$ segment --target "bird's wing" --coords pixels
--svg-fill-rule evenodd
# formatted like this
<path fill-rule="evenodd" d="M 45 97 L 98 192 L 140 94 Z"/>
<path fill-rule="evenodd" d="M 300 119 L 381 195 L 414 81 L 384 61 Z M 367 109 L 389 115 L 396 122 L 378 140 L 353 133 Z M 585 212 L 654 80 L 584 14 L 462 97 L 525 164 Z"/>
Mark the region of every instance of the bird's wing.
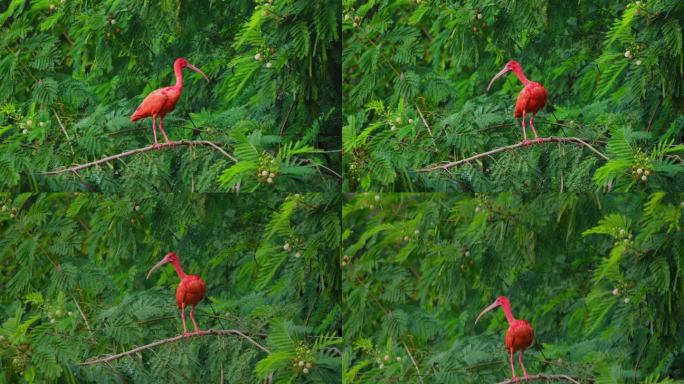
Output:
<path fill-rule="evenodd" d="M 196 304 L 204 298 L 205 292 L 205 283 L 199 276 L 193 275 L 189 275 L 183 280 L 182 280 L 178 287 L 176 297 L 178 307 L 182 307 L 183 303 L 187 306 Z"/>
<path fill-rule="evenodd" d="M 197 276 L 192 276 L 197 278 L 190 280 L 189 280 L 187 285 L 188 291 L 194 294 L 201 294 L 203 297 L 205 290 L 205 283 L 202 279 Z"/>
<path fill-rule="evenodd" d="M 517 328 L 516 335 L 516 339 L 520 339 L 517 341 L 528 343 L 528 346 L 532 342 L 534 334 L 533 329 L 530 324 L 530 323 L 524 320 L 519 320 L 519 324 Z"/>
<path fill-rule="evenodd" d="M 138 107 L 132 117 L 132 119 L 148 116 L 152 116 L 157 114 L 161 111 L 169 96 L 168 95 L 166 88 L 160 88 L 150 93 L 142 102 Z"/>
<path fill-rule="evenodd" d="M 505 341 L 507 349 L 511 349 L 518 350 L 527 348 L 532 342 L 534 336 L 532 327 L 527 321 L 521 320 L 517 320 L 509 329 L 506 335 L 506 339 Z"/>
<path fill-rule="evenodd" d="M 176 296 L 177 306 L 182 309 L 182 306 L 185 301 L 185 297 L 187 293 L 187 292 L 184 284 L 182 280 L 178 287 L 176 292 Z"/>
<path fill-rule="evenodd" d="M 547 98 L 547 91 L 540 83 L 532 83 L 525 87 L 520 93 L 516 102 L 515 111 L 515 117 L 521 117 L 523 112 L 530 113 L 535 113 L 545 105 Z"/>

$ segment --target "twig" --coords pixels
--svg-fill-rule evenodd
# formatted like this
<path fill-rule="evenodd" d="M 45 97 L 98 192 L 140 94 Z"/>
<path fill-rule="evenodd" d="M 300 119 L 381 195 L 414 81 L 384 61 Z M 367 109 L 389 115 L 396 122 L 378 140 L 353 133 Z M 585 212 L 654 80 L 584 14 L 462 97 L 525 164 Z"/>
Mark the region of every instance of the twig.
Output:
<path fill-rule="evenodd" d="M 74 41 L 68 36 L 66 32 L 64 32 L 63 35 L 71 46 L 72 45 L 74 44 Z"/>
<path fill-rule="evenodd" d="M 417 377 L 421 384 L 424 383 L 420 371 L 419 367 L 416 361 L 412 355 L 408 347 L 404 341 L 404 346 L 405 350 L 410 358 L 417 372 Z"/>
<path fill-rule="evenodd" d="M 333 347 L 328 347 L 324 349 L 327 351 L 329 351 L 339 356 L 342 356 L 342 352 L 339 348 Z"/>
<path fill-rule="evenodd" d="M 236 335 L 245 339 L 258 348 L 266 353 L 270 353 L 270 351 L 250 337 L 238 330 L 230 329 L 232 330 L 213 330 L 199 331 L 199 334 L 192 333 L 187 336 L 181 334 L 171 338 L 159 340 L 152 343 L 137 347 L 125 352 L 113 355 L 87 360 L 78 365 L 91 365 L 99 363 L 104 363 L 148 349 L 169 343 L 185 339 L 210 335 Z"/>
<path fill-rule="evenodd" d="M 452 162 L 432 165 L 424 168 L 418 169 L 417 172 L 429 172 L 441 169 L 446 170 L 455 166 L 473 161 L 478 159 L 525 146 L 522 142 L 520 142 L 509 146 L 501 147 L 482 153 L 477 154 L 468 158 Z M 530 141 L 528 145 L 533 145 L 545 143 L 550 143 L 554 142 L 559 143 L 569 143 L 571 142 L 578 143 L 587 147 L 593 152 L 608 162 L 608 157 L 580 138 L 572 137 L 546 137 L 544 138 L 540 138 L 540 142 Z"/>
<path fill-rule="evenodd" d="M 85 323 L 87 329 L 91 338 L 93 337 L 93 331 L 90 326 L 88 321 L 83 311 L 75 297 L 71 297 L 74 302 Z M 107 361 L 105 363 L 117 376 L 121 381 L 121 382 L 126 383 L 125 379 L 121 374 L 111 363 Z M 94 338 L 93 341 L 95 341 Z"/>
<path fill-rule="evenodd" d="M 427 129 L 431 138 L 436 151 L 437 151 L 437 147 L 436 142 L 433 135 L 430 127 L 417 103 L 414 103 L 415 107 L 423 123 Z"/>
<path fill-rule="evenodd" d="M 646 132 L 649 132 L 651 128 L 653 121 L 658 110 L 663 100 L 663 99 L 662 95 L 659 99 L 658 103 L 652 114 L 650 119 L 649 120 L 646 130 Z"/>
<path fill-rule="evenodd" d="M 126 384 L 127 383 L 125 379 L 114 367 L 110 362 L 106 362 L 104 363 L 110 367 L 110 368 L 124 384 Z"/>
<path fill-rule="evenodd" d="M 310 159 L 300 159 L 303 163 L 308 164 L 312 164 L 316 167 L 318 167 L 326 170 L 338 178 L 341 179 L 344 177 L 338 173 L 330 168 L 321 164 L 317 164 L 313 163 Z"/>
<path fill-rule="evenodd" d="M 53 113 L 55 116 L 61 129 L 65 136 L 70 146 L 72 154 L 75 154 L 74 148 L 71 142 L 71 140 L 67 132 L 65 127 L 62 122 L 56 111 L 53 110 Z"/>
<path fill-rule="evenodd" d="M 73 296 L 72 299 L 74 302 L 85 323 L 86 327 L 92 337 L 93 332 L 86 317 L 79 304 Z"/>
<path fill-rule="evenodd" d="M 567 381 L 576 384 L 580 384 L 580 382 L 576 379 L 568 375 L 561 374 L 555 375 L 537 374 L 539 375 L 533 375 L 526 378 L 517 378 L 515 382 L 513 379 L 506 380 L 497 384 L 510 384 L 515 383 L 528 382 L 542 380 L 546 380 Z"/>
<path fill-rule="evenodd" d="M 283 136 L 284 130 L 291 113 L 295 106 L 297 101 L 297 98 L 296 95 L 291 105 L 279 130 L 279 136 Z"/>
<path fill-rule="evenodd" d="M 127 151 L 91 162 L 67 168 L 58 169 L 41 173 L 44 175 L 54 175 L 69 172 L 76 172 L 83 169 L 95 166 L 137 154 L 155 150 L 154 144 L 149 146 Z M 238 162 L 236 158 L 227 152 L 217 144 L 210 141 L 204 140 L 193 141 L 187 140 L 183 140 L 179 141 L 173 141 L 159 145 L 159 149 L 164 148 L 171 148 L 174 146 L 187 146 L 200 145 L 209 146 L 215 149 L 233 161 Z"/>

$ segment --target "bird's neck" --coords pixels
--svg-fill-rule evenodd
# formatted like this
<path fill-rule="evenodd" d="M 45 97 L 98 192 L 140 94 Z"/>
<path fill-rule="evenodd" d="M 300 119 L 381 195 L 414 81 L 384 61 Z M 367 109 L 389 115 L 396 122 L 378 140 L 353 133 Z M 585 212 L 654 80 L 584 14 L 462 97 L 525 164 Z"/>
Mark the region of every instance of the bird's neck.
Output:
<path fill-rule="evenodd" d="M 506 317 L 509 324 L 513 324 L 516 320 L 513 315 L 510 306 L 510 304 L 506 303 L 502 305 L 502 308 L 504 312 Z"/>
<path fill-rule="evenodd" d="M 181 280 L 183 279 L 187 276 L 180 265 L 179 261 L 177 260 L 176 260 L 172 262 L 172 264 L 178 276 Z"/>
<path fill-rule="evenodd" d="M 513 73 L 514 72 L 516 76 L 523 85 L 526 85 L 530 83 L 530 82 L 526 77 L 523 72 L 521 68 L 517 68 L 513 69 Z"/>
<path fill-rule="evenodd" d="M 181 65 L 179 64 L 174 64 L 174 71 L 176 79 L 176 82 L 175 87 L 181 89 L 182 89 L 183 85 L 183 70 Z"/>

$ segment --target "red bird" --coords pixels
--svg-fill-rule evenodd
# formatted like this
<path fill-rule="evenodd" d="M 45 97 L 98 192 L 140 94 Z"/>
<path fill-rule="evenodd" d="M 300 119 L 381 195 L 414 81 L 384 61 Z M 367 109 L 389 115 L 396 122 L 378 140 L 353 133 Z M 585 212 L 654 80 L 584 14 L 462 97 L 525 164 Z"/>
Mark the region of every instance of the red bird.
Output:
<path fill-rule="evenodd" d="M 173 252 L 168 252 L 165 257 L 150 269 L 147 275 L 148 279 L 154 270 L 167 263 L 171 263 L 176 271 L 180 280 L 176 293 L 176 298 L 177 306 L 181 308 L 183 329 L 183 335 L 187 337 L 191 334 L 187 331 L 185 319 L 185 306 L 191 306 L 190 316 L 195 329 L 195 334 L 199 334 L 199 330 L 194 317 L 194 313 L 195 305 L 201 301 L 205 295 L 205 283 L 202 278 L 197 275 L 189 275 L 185 274 L 180 265 L 177 255 Z"/>
<path fill-rule="evenodd" d="M 518 379 L 515 374 L 513 358 L 515 352 L 520 351 L 519 357 L 518 361 L 523 371 L 526 380 L 528 375 L 522 361 L 524 350 L 531 345 L 534 335 L 533 329 L 529 322 L 523 320 L 515 319 L 512 313 L 509 300 L 506 296 L 499 296 L 494 302 L 480 313 L 475 322 L 475 325 L 483 315 L 487 312 L 498 307 L 502 308 L 509 324 L 505 337 L 505 346 L 509 354 L 512 373 L 512 380 L 515 381 Z"/>
<path fill-rule="evenodd" d="M 159 148 L 160 146 L 157 140 L 157 136 L 155 124 L 155 120 L 159 117 L 159 127 L 167 143 L 169 143 L 169 139 L 163 128 L 163 120 L 166 114 L 174 109 L 177 102 L 181 95 L 183 87 L 183 68 L 188 68 L 199 73 L 208 81 L 207 76 L 198 68 L 187 62 L 185 58 L 178 58 L 174 63 L 174 70 L 176 78 L 176 85 L 158 89 L 150 93 L 142 102 L 131 117 L 133 122 L 146 117 L 152 117 L 152 126 L 154 137 L 154 147 Z"/>
<path fill-rule="evenodd" d="M 543 108 L 547 100 L 547 90 L 539 83 L 528 80 L 525 76 L 519 63 L 512 60 L 507 63 L 503 69 L 492 78 L 487 88 L 489 90 L 493 82 L 508 72 L 513 71 L 517 77 L 524 86 L 523 90 L 519 93 L 515 107 L 515 118 L 522 117 L 523 145 L 528 145 L 525 126 L 525 115 L 531 112 L 530 125 L 535 137 L 535 142 L 541 142 L 541 138 L 538 136 L 533 124 L 534 117 L 539 110 Z"/>

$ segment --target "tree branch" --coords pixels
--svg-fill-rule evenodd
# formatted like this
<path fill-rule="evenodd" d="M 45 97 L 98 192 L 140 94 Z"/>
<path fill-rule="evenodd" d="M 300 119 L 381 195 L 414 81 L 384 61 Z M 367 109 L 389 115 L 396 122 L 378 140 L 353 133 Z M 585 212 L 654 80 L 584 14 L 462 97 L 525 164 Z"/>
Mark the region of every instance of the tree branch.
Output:
<path fill-rule="evenodd" d="M 343 177 L 343 176 L 333 170 L 332 169 L 321 164 L 316 164 L 311 161 L 310 159 L 299 159 L 304 163 L 309 164 L 313 163 L 313 165 L 316 167 L 321 168 L 328 171 L 330 173 L 340 179 L 344 178 Z"/>
<path fill-rule="evenodd" d="M 105 355 L 107 356 L 86 360 L 78 365 L 91 365 L 99 363 L 104 363 L 148 349 L 169 343 L 191 338 L 212 335 L 235 335 L 243 338 L 261 350 L 267 353 L 270 353 L 270 351 L 250 337 L 238 330 L 232 329 L 230 330 L 211 330 L 201 331 L 197 334 L 192 333 L 186 337 L 182 334 L 176 336 L 171 338 L 159 340 L 145 345 L 134 348 L 128 351 L 113 355 Z"/>
<path fill-rule="evenodd" d="M 486 152 L 477 154 L 468 158 L 452 162 L 431 165 L 417 170 L 417 172 L 429 172 L 441 169 L 446 170 L 453 167 L 502 152 L 508 151 L 526 146 L 521 142 L 515 144 L 503 147 L 496 148 Z M 609 158 L 582 139 L 574 137 L 546 137 L 544 138 L 540 138 L 540 142 L 531 141 L 528 145 L 534 145 L 546 143 L 577 143 L 583 145 L 608 162 Z"/>
<path fill-rule="evenodd" d="M 437 147 L 436 142 L 432 133 L 432 131 L 423 114 L 417 103 L 414 103 L 415 107 L 423 123 L 427 129 L 430 136 L 432 140 L 435 151 L 436 153 L 437 151 Z"/>
<path fill-rule="evenodd" d="M 54 110 L 53 109 L 53 113 L 56 118 L 61 129 L 64 134 L 71 149 L 71 150 L 72 155 L 76 154 L 75 153 L 73 145 L 72 146 L 71 140 L 67 132 L 65 127 L 56 111 Z"/>
<path fill-rule="evenodd" d="M 416 361 L 410 351 L 410 350 L 405 342 L 403 344 L 406 351 L 417 372 L 417 376 L 421 384 L 424 384 L 419 367 Z"/>
<path fill-rule="evenodd" d="M 568 375 L 561 374 L 553 375 L 539 374 L 537 375 L 528 376 L 528 378 L 519 378 L 515 381 L 511 379 L 498 383 L 499 384 L 505 384 L 520 383 L 544 380 L 567 381 L 576 384 L 580 384 L 580 382 L 576 379 Z"/>
<path fill-rule="evenodd" d="M 92 162 L 73 166 L 68 168 L 63 168 L 41 173 L 44 175 L 55 175 L 67 172 L 76 172 L 80 170 L 95 166 L 130 156 L 150 151 L 157 149 L 153 144 L 146 147 L 126 151 L 118 154 L 109 156 Z M 179 141 L 173 141 L 159 145 L 159 149 L 166 148 L 170 148 L 183 145 L 186 146 L 202 145 L 211 147 L 218 151 L 235 162 L 239 162 L 236 158 L 227 152 L 217 144 L 213 142 L 205 140 L 192 141 L 188 140 L 181 140 Z"/>

